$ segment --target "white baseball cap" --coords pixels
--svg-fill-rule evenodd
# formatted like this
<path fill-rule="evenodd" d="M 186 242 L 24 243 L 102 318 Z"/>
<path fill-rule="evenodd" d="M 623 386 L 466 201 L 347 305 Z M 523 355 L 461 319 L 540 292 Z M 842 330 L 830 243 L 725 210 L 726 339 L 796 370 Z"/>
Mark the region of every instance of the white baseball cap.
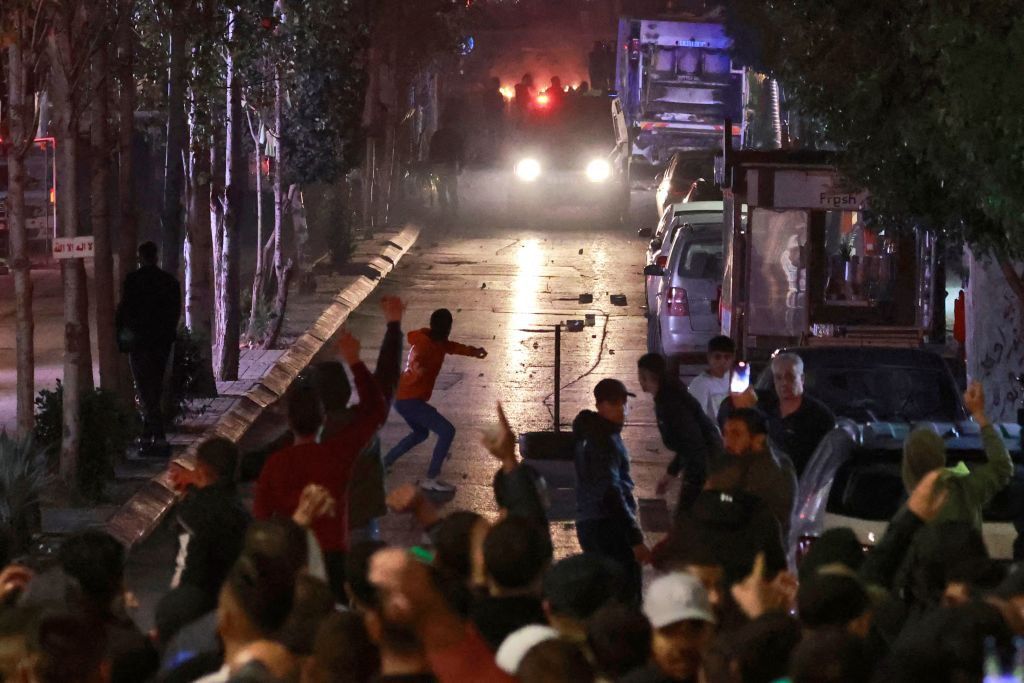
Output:
<path fill-rule="evenodd" d="M 673 572 L 657 579 L 651 583 L 644 598 L 643 609 L 653 628 L 660 628 L 685 620 L 700 620 L 712 623 L 716 621 L 712 611 L 707 592 L 696 578 L 689 574 L 681 572 Z"/>
<path fill-rule="evenodd" d="M 535 624 L 531 624 L 522 627 L 508 635 L 502 642 L 495 655 L 495 661 L 499 668 L 510 675 L 515 676 L 522 660 L 531 649 L 542 642 L 559 637 L 559 632 L 550 626 Z"/>

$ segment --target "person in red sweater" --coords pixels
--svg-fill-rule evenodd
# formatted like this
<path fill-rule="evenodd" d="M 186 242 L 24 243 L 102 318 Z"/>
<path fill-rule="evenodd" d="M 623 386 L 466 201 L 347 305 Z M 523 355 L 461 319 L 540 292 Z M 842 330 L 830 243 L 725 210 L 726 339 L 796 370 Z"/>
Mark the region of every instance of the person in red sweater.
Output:
<path fill-rule="evenodd" d="M 405 453 L 428 438 L 430 432 L 434 432 L 438 437 L 425 480 L 420 481 L 420 487 L 430 491 L 449 492 L 456 490 L 453 485 L 438 479 L 443 464 L 448 455 L 456 431 L 454 426 L 428 403 L 446 354 L 461 355 L 484 359 L 488 353 L 482 348 L 463 345 L 449 340 L 453 319 L 451 312 L 446 309 L 438 309 L 430 317 L 430 327 L 410 332 L 407 339 L 411 347 L 407 363 L 399 382 L 394 407 L 413 430 L 391 449 L 384 459 L 385 467 L 389 468 Z"/>
<path fill-rule="evenodd" d="M 312 522 L 311 528 L 323 551 L 329 581 L 337 595 L 344 595 L 344 557 L 348 542 L 348 488 L 353 466 L 358 456 L 387 417 L 388 405 L 380 386 L 360 358 L 360 342 L 347 332 L 342 332 L 337 345 L 338 354 L 351 368 L 360 401 L 352 410 L 352 419 L 322 443 L 317 443 L 317 434 L 321 427 L 323 416 L 318 394 L 311 385 L 300 382 L 291 388 L 288 403 L 289 424 L 294 435 L 294 444 L 275 452 L 264 464 L 255 488 L 253 514 L 259 520 L 275 517 L 291 518 L 299 504 L 302 492 L 308 484 L 318 484 L 328 491 L 336 502 L 335 517 L 322 517 Z"/>

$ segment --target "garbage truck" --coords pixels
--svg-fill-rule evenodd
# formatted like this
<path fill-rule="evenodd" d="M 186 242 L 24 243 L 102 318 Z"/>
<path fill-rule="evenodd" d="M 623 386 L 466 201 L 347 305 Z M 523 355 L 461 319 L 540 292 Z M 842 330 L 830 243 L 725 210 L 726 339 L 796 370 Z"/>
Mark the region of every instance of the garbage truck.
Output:
<path fill-rule="evenodd" d="M 743 69 L 730 58 L 731 41 L 722 23 L 630 18 L 626 17 L 619 20 L 615 84 L 630 129 L 632 163 L 664 166 L 676 152 L 691 158 L 696 162 L 706 161 L 710 175 L 714 153 L 720 148 L 726 119 L 736 123 L 732 128 L 733 136 L 739 137 L 742 117 Z"/>

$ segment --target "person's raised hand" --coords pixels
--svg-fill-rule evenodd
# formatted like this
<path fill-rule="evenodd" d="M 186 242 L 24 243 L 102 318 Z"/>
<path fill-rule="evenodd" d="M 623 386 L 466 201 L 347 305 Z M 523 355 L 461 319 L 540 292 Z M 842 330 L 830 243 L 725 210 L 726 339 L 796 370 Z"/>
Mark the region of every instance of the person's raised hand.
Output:
<path fill-rule="evenodd" d="M 390 492 L 386 498 L 386 504 L 388 508 L 397 513 L 408 513 L 414 511 L 422 496 L 418 487 L 413 484 L 408 483 L 399 486 Z"/>
<path fill-rule="evenodd" d="M 390 323 L 397 322 L 401 322 L 406 305 L 399 297 L 386 296 L 381 298 L 380 305 L 385 317 L 386 322 Z"/>
<path fill-rule="evenodd" d="M 980 382 L 975 380 L 971 382 L 963 396 L 964 403 L 969 412 L 981 426 L 987 426 L 989 423 L 985 410 L 985 397 L 983 387 Z"/>
<path fill-rule="evenodd" d="M 10 604 L 22 593 L 34 576 L 34 572 L 30 568 L 15 564 L 10 564 L 0 572 L 0 603 L 5 604 Z"/>
<path fill-rule="evenodd" d="M 191 485 L 196 484 L 196 472 L 187 468 L 176 462 L 172 462 L 168 468 L 168 478 L 174 491 L 179 493 L 183 492 Z"/>
<path fill-rule="evenodd" d="M 515 461 L 515 436 L 513 432 L 500 402 L 497 403 L 498 423 L 488 428 L 483 431 L 482 443 L 489 452 L 503 462 Z"/>
<path fill-rule="evenodd" d="M 480 359 L 484 359 L 488 356 L 488 352 L 483 347 L 477 347 L 475 350 L 474 357 Z"/>
<path fill-rule="evenodd" d="M 360 362 L 360 357 L 361 345 L 358 339 L 347 330 L 342 330 L 338 337 L 336 345 L 338 355 L 350 366 L 354 365 Z"/>
<path fill-rule="evenodd" d="M 326 488 L 317 484 L 308 484 L 302 491 L 298 505 L 293 515 L 293 520 L 302 527 L 308 527 L 315 521 L 324 517 L 333 517 L 336 512 L 336 501 Z"/>
<path fill-rule="evenodd" d="M 908 498 L 907 507 L 912 513 L 924 522 L 928 522 L 935 519 L 948 499 L 949 492 L 940 479 L 942 472 L 940 468 L 926 474 L 918 483 Z"/>
<path fill-rule="evenodd" d="M 757 396 L 753 387 L 748 387 L 748 389 L 741 393 L 730 393 L 734 409 L 742 409 L 755 407 L 757 403 Z"/>
<path fill-rule="evenodd" d="M 731 586 L 731 593 L 736 603 L 750 619 L 754 619 L 770 611 L 787 609 L 791 606 L 796 594 L 796 579 L 788 572 L 781 572 L 771 581 L 767 581 L 765 575 L 765 559 L 763 552 L 757 554 L 750 574 L 742 581 Z"/>

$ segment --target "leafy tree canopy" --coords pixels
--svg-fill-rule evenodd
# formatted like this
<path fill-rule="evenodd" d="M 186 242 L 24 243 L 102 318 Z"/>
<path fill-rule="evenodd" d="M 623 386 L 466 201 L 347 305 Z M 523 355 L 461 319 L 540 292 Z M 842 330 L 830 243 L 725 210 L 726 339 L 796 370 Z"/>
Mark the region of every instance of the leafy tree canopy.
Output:
<path fill-rule="evenodd" d="M 872 193 L 873 207 L 882 215 L 906 224 L 924 223 L 949 230 L 975 245 L 1019 258 L 1024 252 L 1024 122 L 1024 15 L 1017 0 L 767 0 L 734 0 L 727 5 L 729 27 L 741 60 L 780 79 L 801 110 L 819 121 L 824 133 L 841 151 L 841 163 L 852 180 L 862 183 Z"/>

